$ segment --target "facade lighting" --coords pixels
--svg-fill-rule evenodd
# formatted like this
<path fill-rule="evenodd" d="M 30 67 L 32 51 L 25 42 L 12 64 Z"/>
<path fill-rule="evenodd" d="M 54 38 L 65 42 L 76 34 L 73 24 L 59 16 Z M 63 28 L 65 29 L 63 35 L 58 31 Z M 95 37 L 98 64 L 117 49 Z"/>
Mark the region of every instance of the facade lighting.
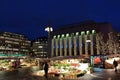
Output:
<path fill-rule="evenodd" d="M 79 34 L 79 32 L 76 32 L 76 36 L 80 35 Z"/>
<path fill-rule="evenodd" d="M 92 34 L 95 34 L 95 30 L 92 30 Z"/>
<path fill-rule="evenodd" d="M 60 38 L 60 35 L 56 36 L 59 38 Z"/>
<path fill-rule="evenodd" d="M 66 37 L 69 37 L 69 34 L 67 32 Z"/>
<path fill-rule="evenodd" d="M 87 33 L 86 31 L 87 35 L 91 32 L 87 31 Z"/>
<path fill-rule="evenodd" d="M 82 30 L 81 35 L 84 35 L 86 33 L 83 31 Z"/>
<path fill-rule="evenodd" d="M 62 38 L 64 38 L 64 34 L 62 34 Z"/>
<path fill-rule="evenodd" d="M 56 37 L 57 36 L 54 36 L 54 40 Z"/>

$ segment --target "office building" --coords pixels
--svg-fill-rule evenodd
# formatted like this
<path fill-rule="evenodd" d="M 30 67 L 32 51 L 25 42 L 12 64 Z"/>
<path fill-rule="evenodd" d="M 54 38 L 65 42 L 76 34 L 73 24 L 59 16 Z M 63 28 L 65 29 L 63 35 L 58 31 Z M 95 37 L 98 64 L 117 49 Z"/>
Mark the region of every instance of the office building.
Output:
<path fill-rule="evenodd" d="M 33 41 L 32 42 L 33 56 L 37 58 L 47 58 L 48 54 L 48 49 L 47 51 L 48 47 L 48 41 L 47 37 L 41 37 L 39 38 L 38 38 Z"/>
<path fill-rule="evenodd" d="M 97 55 L 105 54 L 107 53 L 103 53 L 109 49 L 104 50 L 104 52 L 101 51 L 101 47 L 100 46 L 104 45 L 100 43 L 106 43 L 109 38 L 108 33 L 114 33 L 114 32 L 110 24 L 106 22 L 102 23 L 97 23 L 93 21 L 86 21 L 84 22 L 83 22 L 75 24 L 66 25 L 59 29 L 52 32 L 51 35 L 51 43 L 50 41 L 51 45 L 50 44 L 51 48 L 51 57 L 66 56 L 72 56 L 89 55 Z"/>
<path fill-rule="evenodd" d="M 24 36 L 24 35 L 8 32 L 1 32 L 0 35 L 0 55 L 2 56 L 6 55 L 4 56 L 12 57 L 10 56 L 14 57 L 13 56 L 15 57 L 25 55 L 29 55 L 29 53 L 31 42 L 32 41 L 28 40 L 29 39 Z"/>

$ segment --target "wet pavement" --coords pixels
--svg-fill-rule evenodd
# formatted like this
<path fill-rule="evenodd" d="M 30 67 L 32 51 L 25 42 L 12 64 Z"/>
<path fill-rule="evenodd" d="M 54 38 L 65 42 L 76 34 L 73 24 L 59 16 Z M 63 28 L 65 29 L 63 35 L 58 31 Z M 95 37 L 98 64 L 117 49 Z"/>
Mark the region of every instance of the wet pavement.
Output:
<path fill-rule="evenodd" d="M 90 74 L 87 74 L 82 77 L 78 78 L 81 80 L 120 80 L 120 72 L 119 71 L 117 72 L 114 71 L 114 69 L 104 69 L 96 68 L 94 73 Z"/>
<path fill-rule="evenodd" d="M 31 68 L 25 68 L 27 69 L 22 69 L 9 71 L 1 71 L 0 74 L 0 80 L 26 80 L 26 78 L 31 78 L 32 78 L 31 73 L 33 72 L 29 69 Z M 29 76 L 30 77 L 28 77 L 28 76 Z"/>
<path fill-rule="evenodd" d="M 9 71 L 0 71 L 0 80 L 47 80 L 43 77 L 32 75 L 33 71 L 32 72 L 31 68 L 23 68 L 25 69 L 21 69 Z"/>
<path fill-rule="evenodd" d="M 31 74 L 33 74 L 33 70 L 32 72 L 31 68 L 22 68 L 18 70 L 8 71 L 0 71 L 0 80 L 120 80 L 120 72 L 117 72 L 117 73 L 112 69 L 103 69 L 95 68 L 95 72 L 91 74 L 86 74 L 82 77 L 80 77 L 77 79 L 59 79 L 56 77 L 52 77 L 47 79 L 43 76 L 36 76 Z"/>

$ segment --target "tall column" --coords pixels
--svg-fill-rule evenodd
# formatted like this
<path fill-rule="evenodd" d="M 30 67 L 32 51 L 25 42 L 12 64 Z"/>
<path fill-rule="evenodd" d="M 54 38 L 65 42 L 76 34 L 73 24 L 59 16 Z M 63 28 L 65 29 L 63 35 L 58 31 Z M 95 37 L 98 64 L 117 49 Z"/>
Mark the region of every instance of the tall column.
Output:
<path fill-rule="evenodd" d="M 94 53 L 93 46 L 93 36 L 94 35 L 90 34 L 90 41 L 91 39 L 90 45 L 91 55 L 95 54 Z"/>
<path fill-rule="evenodd" d="M 54 39 L 52 39 L 52 47 L 51 45 L 52 51 L 51 50 L 52 54 L 51 56 L 53 57 L 54 55 L 55 46 L 54 45 Z"/>
<path fill-rule="evenodd" d="M 67 56 L 67 38 L 64 38 L 64 56 Z"/>
<path fill-rule="evenodd" d="M 57 57 L 58 55 L 58 39 L 55 39 L 56 47 L 56 51 L 55 49 L 56 55 Z"/>
<path fill-rule="evenodd" d="M 69 39 L 69 56 L 72 56 L 72 42 L 71 37 L 67 38 Z"/>
<path fill-rule="evenodd" d="M 89 55 L 88 54 L 88 43 L 86 42 L 87 40 L 87 35 L 84 35 L 85 41 L 85 54 Z"/>
<path fill-rule="evenodd" d="M 60 56 L 63 56 L 62 51 L 63 47 L 62 38 L 60 38 Z"/>
<path fill-rule="evenodd" d="M 77 52 L 76 43 L 76 37 L 77 36 L 73 37 L 74 41 L 74 56 L 76 56 L 77 55 L 76 50 Z"/>
<path fill-rule="evenodd" d="M 98 39 L 99 35 L 97 33 L 96 36 L 96 45 L 97 49 L 96 47 L 97 51 L 98 56 L 100 53 L 100 49 L 99 38 Z"/>
<path fill-rule="evenodd" d="M 83 52 L 82 51 L 82 36 L 80 34 L 79 39 L 79 53 L 81 56 Z"/>

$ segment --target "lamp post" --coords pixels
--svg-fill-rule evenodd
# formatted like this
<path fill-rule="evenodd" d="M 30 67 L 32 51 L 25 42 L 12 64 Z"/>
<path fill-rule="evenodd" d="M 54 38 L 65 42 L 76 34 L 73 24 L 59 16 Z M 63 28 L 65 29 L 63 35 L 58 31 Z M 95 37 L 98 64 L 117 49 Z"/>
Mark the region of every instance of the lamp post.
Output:
<path fill-rule="evenodd" d="M 49 26 L 50 27 L 45 28 L 45 31 L 49 32 L 48 33 L 48 55 L 46 56 L 50 57 L 51 55 L 51 45 L 50 47 L 51 43 L 49 42 L 51 42 L 50 38 L 50 34 L 53 30 L 53 28 Z"/>

